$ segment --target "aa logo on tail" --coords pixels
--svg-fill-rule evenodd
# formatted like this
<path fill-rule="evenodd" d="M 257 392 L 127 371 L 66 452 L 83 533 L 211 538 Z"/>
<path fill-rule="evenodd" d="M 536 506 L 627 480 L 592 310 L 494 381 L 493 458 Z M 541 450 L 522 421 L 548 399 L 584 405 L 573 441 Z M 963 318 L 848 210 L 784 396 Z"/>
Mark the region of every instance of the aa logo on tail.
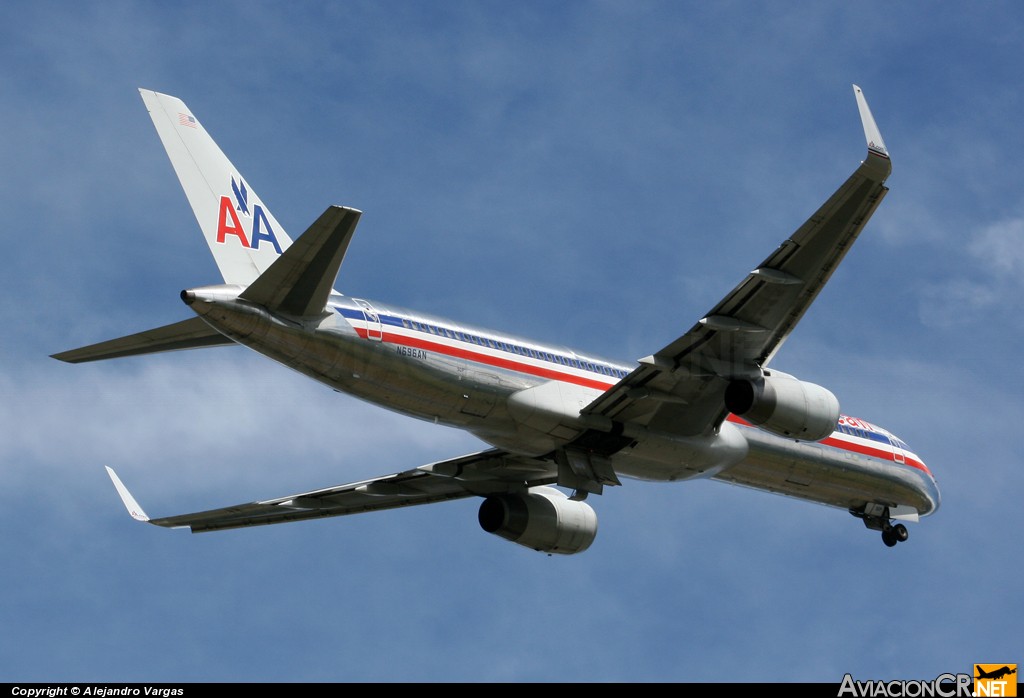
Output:
<path fill-rule="evenodd" d="M 233 203 L 230 196 L 220 196 L 217 232 L 217 243 L 226 244 L 228 236 L 234 236 L 244 248 L 259 249 L 263 240 L 272 244 L 277 254 L 281 254 L 282 250 L 262 206 L 258 203 L 252 206 L 252 212 L 249 211 L 248 192 L 243 180 L 239 177 L 237 182 L 232 176 L 231 187 L 235 199 Z M 245 219 L 251 220 L 248 236 L 239 216 L 240 212 Z"/>
<path fill-rule="evenodd" d="M 244 215 L 249 216 L 247 197 L 247 189 L 243 181 L 240 177 L 238 182 L 236 182 L 233 176 L 231 179 L 231 185 L 237 204 L 236 210 L 241 211 Z"/>
<path fill-rule="evenodd" d="M 974 664 L 974 695 L 980 697 L 998 696 L 1003 697 L 1017 697 L 1017 664 Z"/>

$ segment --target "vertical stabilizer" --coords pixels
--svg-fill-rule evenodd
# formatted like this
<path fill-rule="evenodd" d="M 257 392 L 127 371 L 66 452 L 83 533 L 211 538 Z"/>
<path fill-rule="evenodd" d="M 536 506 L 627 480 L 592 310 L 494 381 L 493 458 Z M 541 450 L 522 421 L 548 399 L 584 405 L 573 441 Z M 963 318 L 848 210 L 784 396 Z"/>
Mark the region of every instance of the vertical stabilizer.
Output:
<path fill-rule="evenodd" d="M 180 99 L 140 88 L 141 95 L 226 284 L 248 285 L 271 266 L 292 242 L 274 217 L 216 144 L 199 121 Z"/>

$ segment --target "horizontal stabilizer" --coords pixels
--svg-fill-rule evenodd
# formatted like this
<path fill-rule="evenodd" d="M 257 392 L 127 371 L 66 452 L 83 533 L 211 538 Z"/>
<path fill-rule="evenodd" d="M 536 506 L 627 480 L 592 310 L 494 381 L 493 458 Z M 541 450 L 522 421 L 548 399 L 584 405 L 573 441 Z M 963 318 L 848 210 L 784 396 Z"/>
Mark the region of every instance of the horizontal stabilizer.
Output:
<path fill-rule="evenodd" d="M 323 313 L 335 280 L 361 214 L 359 210 L 332 205 L 262 274 L 238 297 L 277 312 L 282 312 L 297 316 L 311 316 Z"/>
<path fill-rule="evenodd" d="M 187 320 L 158 328 L 52 355 L 56 359 L 70 363 L 79 363 L 131 356 L 179 350 L 234 344 L 233 341 L 215 330 L 198 316 Z"/>

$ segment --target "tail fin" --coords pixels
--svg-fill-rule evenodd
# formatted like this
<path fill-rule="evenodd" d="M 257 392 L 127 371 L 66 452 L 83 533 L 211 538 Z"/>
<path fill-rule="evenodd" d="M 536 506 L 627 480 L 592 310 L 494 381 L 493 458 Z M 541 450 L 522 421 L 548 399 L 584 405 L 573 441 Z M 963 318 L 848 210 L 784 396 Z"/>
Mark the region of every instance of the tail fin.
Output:
<path fill-rule="evenodd" d="M 204 128 L 180 99 L 141 88 L 140 93 L 226 284 L 247 286 L 272 265 L 290 244 L 291 240 L 259 198 L 250 188 Z"/>

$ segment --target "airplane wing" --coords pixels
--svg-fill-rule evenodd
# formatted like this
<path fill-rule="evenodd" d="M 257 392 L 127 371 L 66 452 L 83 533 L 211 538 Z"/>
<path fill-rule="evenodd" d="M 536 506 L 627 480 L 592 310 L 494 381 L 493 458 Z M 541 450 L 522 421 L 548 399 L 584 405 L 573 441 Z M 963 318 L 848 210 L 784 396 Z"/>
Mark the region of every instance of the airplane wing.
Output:
<path fill-rule="evenodd" d="M 725 417 L 724 388 L 732 378 L 757 378 L 811 305 L 888 190 L 883 184 L 891 171 L 889 155 L 860 88 L 853 86 L 868 146 L 868 156 L 836 192 L 798 229 L 685 334 L 652 355 L 640 360 L 640 366 L 583 410 L 582 414 L 599 415 L 620 423 L 630 422 L 685 435 L 706 433 L 717 428 Z"/>
<path fill-rule="evenodd" d="M 159 518 L 149 518 L 110 466 L 106 469 L 127 510 L 134 519 L 169 528 L 190 528 L 194 533 L 338 516 L 508 492 L 522 491 L 530 487 L 555 483 L 557 466 L 552 462 L 516 456 L 495 448 L 394 474 L 269 500 L 248 503 L 195 513 Z"/>

